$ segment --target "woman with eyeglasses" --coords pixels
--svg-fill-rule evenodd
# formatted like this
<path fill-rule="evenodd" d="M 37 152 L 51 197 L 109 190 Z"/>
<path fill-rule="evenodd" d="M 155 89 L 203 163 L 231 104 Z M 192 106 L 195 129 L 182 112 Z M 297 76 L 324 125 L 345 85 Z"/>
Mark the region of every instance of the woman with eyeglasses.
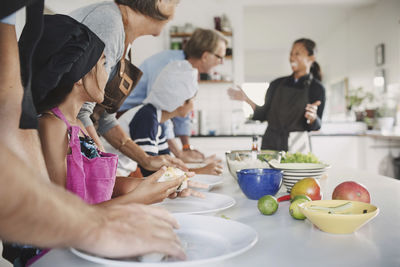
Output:
<path fill-rule="evenodd" d="M 268 121 L 268 126 L 262 140 L 262 149 L 279 150 L 289 151 L 288 139 L 291 132 L 298 132 L 318 130 L 321 126 L 321 121 L 325 105 L 325 89 L 321 82 L 322 77 L 319 65 L 316 61 L 316 46 L 315 42 L 309 39 L 303 38 L 295 41 L 292 46 L 289 59 L 293 73 L 289 76 L 279 78 L 271 82 L 265 97 L 265 102 L 263 106 L 256 105 L 241 89 L 238 90 L 231 88 L 227 91 L 231 99 L 244 101 L 250 105 L 254 111 L 252 120 Z"/>

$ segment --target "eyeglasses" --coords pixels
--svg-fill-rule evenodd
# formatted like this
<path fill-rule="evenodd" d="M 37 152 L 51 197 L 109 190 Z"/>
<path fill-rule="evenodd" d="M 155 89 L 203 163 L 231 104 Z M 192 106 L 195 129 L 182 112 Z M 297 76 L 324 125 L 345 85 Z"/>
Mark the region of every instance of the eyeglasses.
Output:
<path fill-rule="evenodd" d="M 216 57 L 222 62 L 223 62 L 224 58 L 224 56 L 221 56 L 215 53 L 211 52 L 210 53 L 212 54 Z"/>

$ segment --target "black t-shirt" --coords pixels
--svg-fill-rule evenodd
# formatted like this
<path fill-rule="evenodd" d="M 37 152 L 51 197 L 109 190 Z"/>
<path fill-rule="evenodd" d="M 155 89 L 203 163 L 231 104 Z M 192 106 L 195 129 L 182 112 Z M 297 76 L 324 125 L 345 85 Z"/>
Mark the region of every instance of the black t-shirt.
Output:
<path fill-rule="evenodd" d="M 296 82 L 293 75 L 289 75 L 291 76 L 282 77 L 275 80 L 271 82 L 268 89 L 265 97 L 265 101 L 263 106 L 256 106 L 252 119 L 255 120 L 268 121 L 268 117 L 275 91 L 281 86 L 289 86 L 297 88 L 304 91 L 310 79 L 309 75 L 301 76 Z M 317 117 L 313 124 L 307 126 L 309 131 L 314 130 L 320 129 L 321 125 L 321 121 L 325 105 L 326 99 L 325 93 L 325 89 L 321 82 L 313 77 L 309 89 L 309 103 L 313 103 L 318 100 L 322 102 L 321 103 L 317 111 Z"/>

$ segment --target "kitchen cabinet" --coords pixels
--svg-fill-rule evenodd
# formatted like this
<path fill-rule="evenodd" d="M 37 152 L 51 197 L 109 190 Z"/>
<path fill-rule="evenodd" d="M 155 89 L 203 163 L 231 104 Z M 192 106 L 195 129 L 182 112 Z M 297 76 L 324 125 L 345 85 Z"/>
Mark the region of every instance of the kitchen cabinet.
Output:
<path fill-rule="evenodd" d="M 353 135 L 311 135 L 311 144 L 312 152 L 322 161 L 330 164 L 336 166 L 346 167 L 359 169 L 363 164 L 362 160 L 365 147 L 365 139 L 363 136 Z"/>
<path fill-rule="evenodd" d="M 400 139 L 386 137 L 379 134 L 372 135 L 368 134 L 352 135 L 323 135 L 313 134 L 311 137 L 312 152 L 322 161 L 326 162 L 334 166 L 338 166 L 352 168 L 362 170 L 366 170 L 372 173 L 391 177 L 395 177 L 393 158 L 400 156 Z"/>

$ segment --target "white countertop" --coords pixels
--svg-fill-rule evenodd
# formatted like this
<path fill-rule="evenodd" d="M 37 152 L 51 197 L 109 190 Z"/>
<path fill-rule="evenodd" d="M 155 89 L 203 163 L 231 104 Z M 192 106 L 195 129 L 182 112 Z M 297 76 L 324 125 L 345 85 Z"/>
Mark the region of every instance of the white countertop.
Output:
<path fill-rule="evenodd" d="M 320 180 L 325 199 L 330 199 L 334 187 L 341 182 L 347 180 L 355 180 L 362 183 L 368 188 L 372 198 L 371 203 L 379 207 L 380 211 L 379 215 L 356 232 L 352 234 L 344 235 L 331 234 L 320 231 L 307 220 L 301 221 L 292 219 L 288 212 L 289 202 L 281 202 L 277 213 L 271 216 L 265 216 L 260 214 L 257 208 L 257 201 L 247 199 L 240 190 L 235 180 L 225 171 L 223 184 L 213 189 L 212 192 L 231 195 L 237 202 L 235 206 L 219 213 L 215 216 L 222 215 L 246 224 L 254 228 L 258 233 L 259 239 L 255 246 L 248 251 L 233 258 L 211 264 L 203 265 L 208 267 L 227 266 L 231 267 L 256 266 L 277 266 L 281 267 L 304 266 L 310 267 L 333 266 L 369 266 L 373 267 L 382 266 L 400 266 L 400 255 L 399 251 L 400 237 L 400 181 L 394 179 L 349 169 L 340 169 L 337 165 L 328 171 L 328 177 Z M 61 267 L 80 266 L 84 267 L 101 266 L 81 259 L 64 249 L 56 249 L 51 251 L 35 263 L 33 267 Z M 283 195 L 285 190 L 283 185 L 278 195 Z"/>

